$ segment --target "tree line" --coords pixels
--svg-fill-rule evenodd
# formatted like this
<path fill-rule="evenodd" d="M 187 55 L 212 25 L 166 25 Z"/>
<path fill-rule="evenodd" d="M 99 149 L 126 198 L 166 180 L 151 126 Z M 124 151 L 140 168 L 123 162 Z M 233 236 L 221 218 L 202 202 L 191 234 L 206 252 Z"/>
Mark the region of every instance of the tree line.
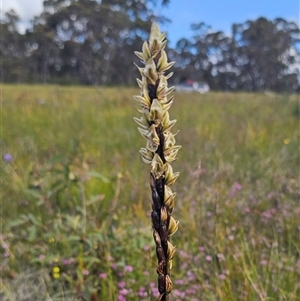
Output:
<path fill-rule="evenodd" d="M 44 83 L 102 85 L 134 85 L 138 74 L 133 62 L 139 63 L 133 52 L 141 49 L 143 41 L 147 40 L 152 20 L 159 23 L 168 22 L 167 18 L 154 12 L 154 7 L 159 4 L 167 4 L 168 1 L 156 0 L 45 0 L 43 4 L 43 12 L 32 20 L 30 28 L 22 35 L 18 30 L 19 16 L 12 10 L 6 12 L 0 24 L 1 30 L 0 52 L 1 56 L 1 81 L 9 83 Z M 198 81 L 206 81 L 212 89 L 232 91 L 261 91 L 292 92 L 299 91 L 299 43 L 299 29 L 296 23 L 279 18 L 272 20 L 261 17 L 255 20 L 248 20 L 241 24 L 233 24 L 229 34 L 219 31 L 215 31 L 209 26 L 201 22 L 191 25 L 193 33 L 191 38 L 181 38 L 174 48 L 167 48 L 169 58 L 176 62 L 173 68 L 174 74 L 172 79 L 175 84 L 185 79 L 192 79 Z"/>

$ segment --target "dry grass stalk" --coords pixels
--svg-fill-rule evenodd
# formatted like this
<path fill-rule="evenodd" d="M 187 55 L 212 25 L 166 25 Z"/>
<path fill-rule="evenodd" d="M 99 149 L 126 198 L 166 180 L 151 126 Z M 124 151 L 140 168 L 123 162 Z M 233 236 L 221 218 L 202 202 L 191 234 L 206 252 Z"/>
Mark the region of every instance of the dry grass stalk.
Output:
<path fill-rule="evenodd" d="M 170 131 L 177 120 L 170 120 L 168 111 L 173 102 L 173 97 L 167 96 L 175 89 L 172 87 L 168 88 L 167 80 L 172 76 L 172 72 L 165 76 L 165 71 L 172 67 L 175 62 L 168 62 L 167 55 L 164 49 L 167 43 L 166 37 L 166 33 L 161 33 L 157 24 L 153 23 L 148 41 L 144 42 L 141 52 L 134 52 L 142 61 L 144 65 L 142 68 L 138 67 L 142 78 L 137 80 L 139 86 L 141 90 L 141 94 L 133 97 L 139 102 L 141 109 L 137 110 L 143 115 L 139 118 L 133 118 L 139 126 L 138 129 L 143 137 L 147 140 L 146 147 L 140 149 L 142 159 L 145 163 L 150 164 L 150 185 L 152 193 L 152 211 L 151 216 L 154 240 L 156 245 L 156 251 L 158 262 L 157 272 L 158 276 L 158 288 L 159 292 L 158 301 L 164 301 L 169 300 L 169 295 L 172 290 L 172 282 L 170 276 L 170 271 L 172 267 L 172 259 L 175 252 L 175 248 L 170 241 L 170 236 L 174 234 L 178 228 L 178 222 L 172 216 L 175 195 L 170 188 L 179 176 L 178 172 L 174 173 L 171 164 L 175 160 L 180 146 L 176 145 L 174 135 Z"/>

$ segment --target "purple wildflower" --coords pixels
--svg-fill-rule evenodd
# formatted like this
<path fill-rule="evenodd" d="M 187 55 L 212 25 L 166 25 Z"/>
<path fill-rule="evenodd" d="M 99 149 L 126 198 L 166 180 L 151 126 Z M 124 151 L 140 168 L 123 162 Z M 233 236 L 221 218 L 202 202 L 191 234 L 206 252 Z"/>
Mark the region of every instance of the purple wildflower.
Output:
<path fill-rule="evenodd" d="M 211 261 L 212 259 L 212 257 L 208 255 L 205 257 L 206 261 Z"/>
<path fill-rule="evenodd" d="M 124 296 L 128 294 L 129 292 L 129 290 L 128 290 L 124 288 L 120 290 L 119 293 L 120 294 Z"/>
<path fill-rule="evenodd" d="M 106 279 L 107 278 L 107 274 L 105 273 L 101 273 L 97 276 L 101 279 Z"/>
<path fill-rule="evenodd" d="M 240 183 L 236 182 L 232 185 L 232 187 L 228 197 L 231 198 L 233 198 L 237 192 L 241 190 L 242 189 L 242 185 Z"/>
<path fill-rule="evenodd" d="M 3 157 L 4 161 L 9 162 L 7 163 L 12 162 L 13 159 L 10 153 L 7 153 L 3 155 Z"/>
<path fill-rule="evenodd" d="M 123 281 L 122 281 L 118 283 L 118 287 L 121 289 L 125 288 L 126 283 Z"/>
<path fill-rule="evenodd" d="M 125 272 L 132 272 L 133 271 L 133 267 L 129 265 L 126 265 L 124 269 Z"/>
<path fill-rule="evenodd" d="M 124 295 L 120 294 L 119 296 L 118 294 L 118 301 L 126 301 L 126 297 L 125 299 Z"/>

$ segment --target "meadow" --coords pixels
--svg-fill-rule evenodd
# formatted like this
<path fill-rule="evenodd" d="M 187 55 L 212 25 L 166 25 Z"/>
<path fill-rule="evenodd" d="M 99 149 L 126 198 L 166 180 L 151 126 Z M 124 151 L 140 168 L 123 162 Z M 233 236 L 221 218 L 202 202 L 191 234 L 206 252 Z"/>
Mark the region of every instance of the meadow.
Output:
<path fill-rule="evenodd" d="M 0 238 L 1 300 L 23 301 L 27 300 L 150 301 L 157 297 L 155 245 L 153 241 L 150 221 L 151 201 L 149 182 L 149 166 L 143 163 L 138 150 L 145 145 L 132 118 L 140 115 L 134 108 L 138 106 L 132 95 L 139 94 L 138 89 L 121 87 L 101 88 L 51 86 L 1 85 L 1 234 Z M 230 93 L 211 92 L 206 95 L 175 93 L 175 100 L 170 110 L 171 119 L 178 119 L 175 128 L 177 144 L 182 145 L 173 168 L 181 173 L 173 188 L 176 193 L 174 217 L 180 221 L 178 231 L 171 242 L 177 246 L 172 271 L 173 289 L 171 301 L 236 301 L 293 301 L 300 300 L 300 263 L 299 110 L 298 95 Z"/>

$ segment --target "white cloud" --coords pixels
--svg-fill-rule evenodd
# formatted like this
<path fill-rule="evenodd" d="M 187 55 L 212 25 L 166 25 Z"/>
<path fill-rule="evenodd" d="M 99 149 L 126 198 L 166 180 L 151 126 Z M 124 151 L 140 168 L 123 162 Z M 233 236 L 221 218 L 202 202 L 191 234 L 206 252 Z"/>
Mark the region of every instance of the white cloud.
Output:
<path fill-rule="evenodd" d="M 43 8 L 43 0 L 0 0 L 1 2 L 1 15 L 4 16 L 4 13 L 11 9 L 14 9 L 19 16 L 21 20 L 19 26 L 20 32 L 24 32 L 26 28 L 28 28 L 30 24 L 30 20 L 32 20 L 34 16 L 38 15 L 42 12 Z"/>

